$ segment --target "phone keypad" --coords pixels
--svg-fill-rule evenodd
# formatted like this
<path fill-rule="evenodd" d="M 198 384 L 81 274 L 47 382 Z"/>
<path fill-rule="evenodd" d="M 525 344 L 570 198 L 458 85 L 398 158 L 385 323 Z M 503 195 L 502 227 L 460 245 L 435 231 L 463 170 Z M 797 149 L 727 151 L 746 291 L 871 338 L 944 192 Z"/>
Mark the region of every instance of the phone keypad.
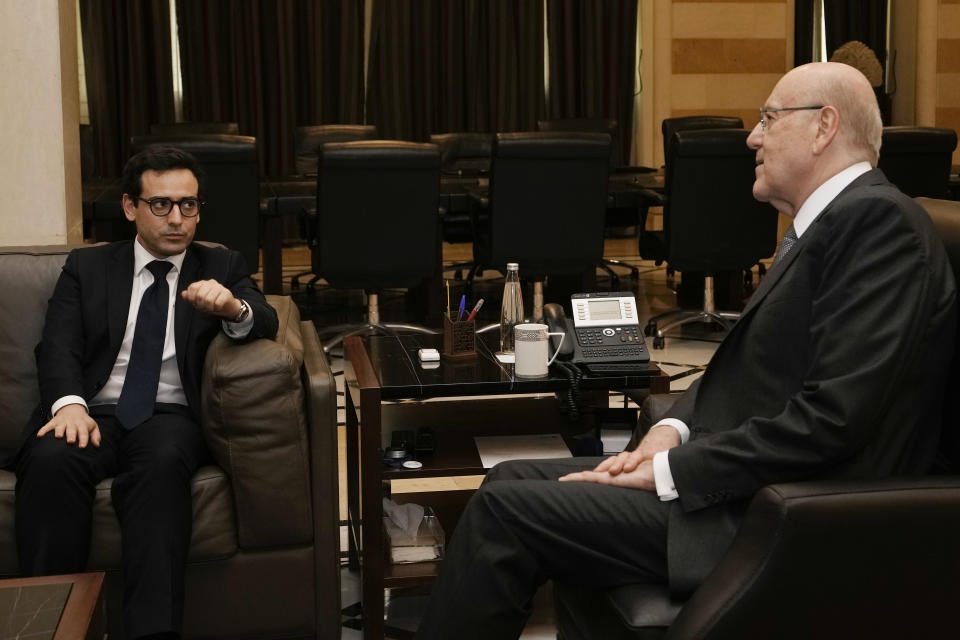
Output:
<path fill-rule="evenodd" d="M 597 358 L 604 359 L 619 358 L 628 359 L 632 357 L 638 357 L 645 352 L 644 341 L 638 326 L 626 326 L 624 327 L 604 327 L 600 328 L 586 327 L 577 328 L 576 331 L 582 354 L 586 358 Z"/>

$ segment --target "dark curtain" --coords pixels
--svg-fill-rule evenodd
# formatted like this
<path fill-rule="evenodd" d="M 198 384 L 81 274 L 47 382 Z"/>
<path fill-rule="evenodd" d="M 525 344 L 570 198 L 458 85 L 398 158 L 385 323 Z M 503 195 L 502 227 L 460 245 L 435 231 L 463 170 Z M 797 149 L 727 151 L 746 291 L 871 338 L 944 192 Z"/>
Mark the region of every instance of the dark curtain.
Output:
<path fill-rule="evenodd" d="M 454 131 L 504 131 L 533 130 L 544 112 L 543 65 L 542 0 L 519 2 L 511 0 L 389 0 L 374 2 L 371 30 L 367 99 L 367 122 L 377 125 L 380 137 L 411 140 L 427 140 L 430 134 Z"/>
<path fill-rule="evenodd" d="M 882 68 L 886 69 L 886 30 L 887 0 L 848 0 L 844 2 L 824 1 L 824 14 L 826 46 L 828 58 L 843 44 L 852 40 L 859 40 L 872 49 L 876 55 Z M 882 85 L 875 89 L 884 124 L 889 124 L 891 120 L 891 102 Z"/>
<path fill-rule="evenodd" d="M 794 55 L 794 66 L 799 66 L 813 61 L 814 4 L 814 0 L 795 0 Z"/>
<path fill-rule="evenodd" d="M 633 122 L 637 7 L 636 0 L 596 0 L 589 2 L 574 0 L 547 0 L 547 22 L 549 47 L 550 95 L 548 110 L 549 118 L 612 118 L 618 121 L 623 158 L 629 158 Z"/>
<path fill-rule="evenodd" d="M 145 0 L 141 2 L 116 2 L 112 0 L 80 0 L 80 15 L 89 111 L 93 142 L 93 158 L 99 174 L 105 177 L 118 177 L 128 156 L 130 137 L 148 133 L 150 123 L 172 121 L 174 116 L 169 28 L 169 3 L 165 0 Z"/>
<path fill-rule="evenodd" d="M 183 81 L 184 118 L 189 121 L 236 121 L 242 134 L 257 137 L 261 172 L 267 175 L 286 175 L 294 172 L 296 126 L 332 122 L 360 122 L 362 87 L 362 27 L 363 3 L 352 0 L 206 0 L 202 2 L 178 0 L 177 7 Z"/>

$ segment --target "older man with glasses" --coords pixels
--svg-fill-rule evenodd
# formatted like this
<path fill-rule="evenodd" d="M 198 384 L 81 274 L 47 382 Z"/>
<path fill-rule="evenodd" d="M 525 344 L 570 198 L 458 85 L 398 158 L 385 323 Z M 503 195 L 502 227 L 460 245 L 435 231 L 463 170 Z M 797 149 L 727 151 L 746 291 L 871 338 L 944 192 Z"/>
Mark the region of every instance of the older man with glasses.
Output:
<path fill-rule="evenodd" d="M 945 373 L 952 353 L 956 325 L 955 286 L 945 251 L 924 211 L 887 181 L 876 167 L 882 126 L 876 99 L 867 78 L 850 66 L 820 62 L 793 69 L 777 83 L 746 143 L 757 152 L 754 196 L 794 218 L 774 264 L 700 378 L 677 400 L 665 419 L 653 426 L 636 449 L 605 460 L 581 458 L 503 463 L 492 469 L 459 521 L 417 638 L 516 638 L 522 630 L 538 585 L 550 578 L 600 589 L 631 583 L 667 584 L 676 596 L 689 595 L 714 568 L 731 543 L 750 498 L 766 484 L 821 478 L 870 478 L 926 472 L 932 464 L 940 429 Z"/>
<path fill-rule="evenodd" d="M 112 476 L 111 498 L 122 532 L 125 631 L 128 638 L 177 638 L 182 622 L 184 571 L 192 524 L 190 478 L 207 455 L 198 422 L 201 371 L 207 347 L 219 330 L 236 341 L 277 335 L 278 318 L 249 277 L 242 257 L 237 252 L 192 244 L 200 217 L 202 172 L 193 156 L 172 147 L 151 147 L 131 158 L 123 171 L 123 211 L 138 231 L 135 240 L 71 251 L 50 301 L 37 356 L 41 403 L 24 429 L 24 441 L 15 459 L 17 552 L 23 575 L 83 572 L 88 558 L 95 485 Z"/>

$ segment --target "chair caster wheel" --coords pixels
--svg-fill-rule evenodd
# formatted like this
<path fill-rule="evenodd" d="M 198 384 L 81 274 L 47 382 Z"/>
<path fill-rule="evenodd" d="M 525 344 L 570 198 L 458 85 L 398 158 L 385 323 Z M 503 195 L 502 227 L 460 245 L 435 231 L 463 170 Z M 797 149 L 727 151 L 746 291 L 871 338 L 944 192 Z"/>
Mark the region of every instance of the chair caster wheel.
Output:
<path fill-rule="evenodd" d="M 656 349 L 663 349 L 665 345 L 665 338 L 662 336 L 655 336 L 653 340 L 653 347 Z"/>

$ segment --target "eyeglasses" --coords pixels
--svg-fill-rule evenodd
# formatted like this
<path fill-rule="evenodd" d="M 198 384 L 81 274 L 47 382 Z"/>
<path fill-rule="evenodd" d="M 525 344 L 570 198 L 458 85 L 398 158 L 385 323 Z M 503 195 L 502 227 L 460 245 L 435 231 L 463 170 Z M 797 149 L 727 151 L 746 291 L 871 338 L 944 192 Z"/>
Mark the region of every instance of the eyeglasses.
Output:
<path fill-rule="evenodd" d="M 166 216 L 171 212 L 174 205 L 178 206 L 182 216 L 188 218 L 197 216 L 201 205 L 204 204 L 198 197 L 188 197 L 175 201 L 168 197 L 159 196 L 142 200 L 148 205 L 149 209 L 153 215 L 161 217 Z"/>
<path fill-rule="evenodd" d="M 759 123 L 761 127 L 761 131 L 765 132 L 769 126 L 768 115 L 776 112 L 787 111 L 816 110 L 824 109 L 824 105 L 818 105 L 816 106 L 804 106 L 796 107 L 774 108 L 759 108 L 760 118 Z"/>

